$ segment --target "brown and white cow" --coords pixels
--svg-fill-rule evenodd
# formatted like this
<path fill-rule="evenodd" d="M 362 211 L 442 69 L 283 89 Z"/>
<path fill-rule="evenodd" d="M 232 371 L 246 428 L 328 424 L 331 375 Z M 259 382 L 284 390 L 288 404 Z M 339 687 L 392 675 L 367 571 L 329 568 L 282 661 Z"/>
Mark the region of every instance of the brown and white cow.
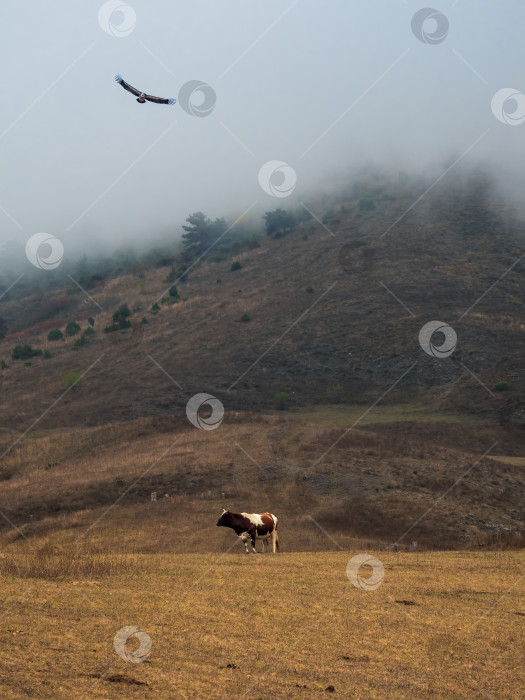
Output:
<path fill-rule="evenodd" d="M 216 524 L 218 526 L 228 527 L 234 530 L 237 535 L 241 538 L 245 545 L 246 553 L 249 553 L 248 542 L 250 539 L 253 552 L 256 553 L 255 544 L 256 540 L 263 540 L 263 550 L 267 551 L 268 541 L 271 536 L 274 554 L 280 549 L 277 531 L 277 526 L 278 520 L 276 516 L 270 513 L 257 514 L 241 513 L 235 513 L 223 508 L 222 514 Z"/>

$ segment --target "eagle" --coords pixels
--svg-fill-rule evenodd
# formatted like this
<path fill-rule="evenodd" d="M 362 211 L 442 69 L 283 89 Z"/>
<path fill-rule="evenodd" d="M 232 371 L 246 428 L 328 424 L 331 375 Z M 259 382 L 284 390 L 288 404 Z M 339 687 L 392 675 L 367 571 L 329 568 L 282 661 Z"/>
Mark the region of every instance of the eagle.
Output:
<path fill-rule="evenodd" d="M 148 101 L 160 104 L 175 104 L 176 100 L 173 98 L 162 98 L 153 96 L 140 91 L 129 84 L 124 80 L 120 74 L 115 75 L 115 81 L 117 82 L 126 90 L 138 97 L 136 101 L 142 104 Z"/>

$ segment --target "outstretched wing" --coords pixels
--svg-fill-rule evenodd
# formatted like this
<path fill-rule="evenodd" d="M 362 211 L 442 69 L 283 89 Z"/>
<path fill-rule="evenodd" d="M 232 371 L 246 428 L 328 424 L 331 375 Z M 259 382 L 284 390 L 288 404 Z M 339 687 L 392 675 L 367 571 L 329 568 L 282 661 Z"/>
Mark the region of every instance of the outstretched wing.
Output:
<path fill-rule="evenodd" d="M 139 97 L 142 93 L 138 90 L 129 84 L 125 81 L 124 80 L 120 74 L 115 75 L 115 81 L 119 83 L 124 89 L 130 92 L 134 95 Z"/>
<path fill-rule="evenodd" d="M 145 96 L 145 100 L 160 104 L 169 104 L 171 105 L 176 103 L 176 100 L 173 98 L 161 98 L 146 94 Z"/>

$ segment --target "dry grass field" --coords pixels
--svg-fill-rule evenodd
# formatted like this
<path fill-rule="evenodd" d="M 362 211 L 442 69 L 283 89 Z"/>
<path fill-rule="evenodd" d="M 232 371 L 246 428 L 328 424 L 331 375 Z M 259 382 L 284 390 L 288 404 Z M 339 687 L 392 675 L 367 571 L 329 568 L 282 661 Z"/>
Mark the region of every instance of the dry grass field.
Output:
<path fill-rule="evenodd" d="M 328 424 L 285 414 L 227 413 L 219 430 L 197 430 L 181 417 L 146 418 L 107 426 L 35 431 L 15 445 L 17 433 L 5 431 L 0 437 L 0 449 L 10 449 L 1 461 L 0 511 L 3 515 L 0 541 L 8 550 L 26 541 L 33 546 L 68 546 L 80 540 L 101 553 L 175 553 L 223 551 L 229 547 L 227 533 L 215 529 L 203 538 L 194 523 L 215 523 L 222 504 L 238 511 L 261 512 L 266 509 L 279 515 L 283 529 L 302 532 L 300 538 L 287 538 L 286 551 L 324 551 L 332 545 L 321 529 L 329 531 L 342 548 L 353 549 L 356 539 L 365 541 L 370 548 L 384 548 L 395 543 L 405 549 L 414 538 L 426 549 L 447 549 L 494 545 L 504 547 L 522 541 L 525 476 L 522 465 L 481 456 L 494 444 L 510 450 L 501 429 L 488 424 L 432 414 L 432 420 L 409 420 L 408 410 L 397 409 L 398 422 L 392 407 L 378 413 L 379 422 L 358 426 L 346 434 L 340 417 L 346 415 L 347 425 L 356 420 L 357 408 L 334 407 Z M 152 491 L 159 495 L 156 504 L 150 501 Z"/>
<path fill-rule="evenodd" d="M 246 556 L 235 543 L 232 552 L 223 554 L 81 555 L 43 551 L 30 557 L 20 554 L 0 559 L 2 577 L 0 698 L 298 698 L 470 698 L 521 699 L 525 685 L 524 654 L 525 582 L 522 556 L 516 552 L 396 554 L 382 551 L 373 553 L 384 564 L 384 578 L 377 590 L 364 590 L 351 584 L 345 572 L 350 557 L 363 550 Z M 112 648 L 117 631 L 127 625 L 140 627 L 151 639 L 151 653 L 142 664 L 123 660 Z M 127 641 L 130 652 L 137 648 L 137 639 Z M 366 564 L 359 573 L 367 579 Z"/>

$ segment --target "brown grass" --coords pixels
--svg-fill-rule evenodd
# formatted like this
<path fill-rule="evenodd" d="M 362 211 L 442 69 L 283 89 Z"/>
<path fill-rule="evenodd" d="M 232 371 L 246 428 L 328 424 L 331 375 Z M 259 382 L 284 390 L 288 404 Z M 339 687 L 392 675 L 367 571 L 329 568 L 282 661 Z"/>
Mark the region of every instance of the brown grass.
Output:
<path fill-rule="evenodd" d="M 229 414 L 218 431 L 190 430 L 181 418 L 141 419 L 127 423 L 60 431 L 42 431 L 18 443 L 3 460 L 0 510 L 18 530 L 2 519 L 0 537 L 7 547 L 27 537 L 31 546 L 65 546 L 81 540 L 102 554 L 106 545 L 113 552 L 207 552 L 229 547 L 232 535 L 213 526 L 223 504 L 235 510 L 270 511 L 278 514 L 286 551 L 317 551 L 351 547 L 363 537 L 377 550 L 397 541 L 404 547 L 414 538 L 425 548 L 447 549 L 483 545 L 520 546 L 523 528 L 522 508 L 525 474 L 520 464 L 487 458 L 475 463 L 496 433 L 492 427 L 438 422 L 404 422 L 395 430 L 392 424 L 376 424 L 354 429 L 341 439 L 344 430 L 282 416 Z M 149 501 L 152 490 L 159 494 L 157 503 Z M 300 531 L 301 537 L 286 534 Z"/>
<path fill-rule="evenodd" d="M 521 698 L 525 680 L 523 665 L 523 582 L 520 556 L 516 553 L 471 554 L 460 553 L 399 554 L 376 552 L 386 571 L 383 583 L 376 591 L 364 591 L 351 585 L 344 572 L 352 552 L 277 555 L 134 555 L 122 559 L 109 576 L 86 569 L 65 580 L 4 575 L 0 642 L 2 646 L 1 697 L 64 698 L 224 698 L 231 697 L 308 699 L 327 696 L 332 685 L 335 697 L 381 699 L 407 697 L 465 699 L 489 697 L 508 700 Z M 137 625 L 152 638 L 152 652 L 146 663 L 132 664 L 121 659 L 113 650 L 113 637 L 122 626 Z"/>
<path fill-rule="evenodd" d="M 87 577 L 96 578 L 113 576 L 117 574 L 124 574 L 137 571 L 137 561 L 125 555 L 117 554 L 89 554 L 78 548 L 71 547 L 61 548 L 48 543 L 29 553 L 11 553 L 0 556 L 0 575 L 22 578 L 61 580 L 71 578 L 83 578 Z"/>

